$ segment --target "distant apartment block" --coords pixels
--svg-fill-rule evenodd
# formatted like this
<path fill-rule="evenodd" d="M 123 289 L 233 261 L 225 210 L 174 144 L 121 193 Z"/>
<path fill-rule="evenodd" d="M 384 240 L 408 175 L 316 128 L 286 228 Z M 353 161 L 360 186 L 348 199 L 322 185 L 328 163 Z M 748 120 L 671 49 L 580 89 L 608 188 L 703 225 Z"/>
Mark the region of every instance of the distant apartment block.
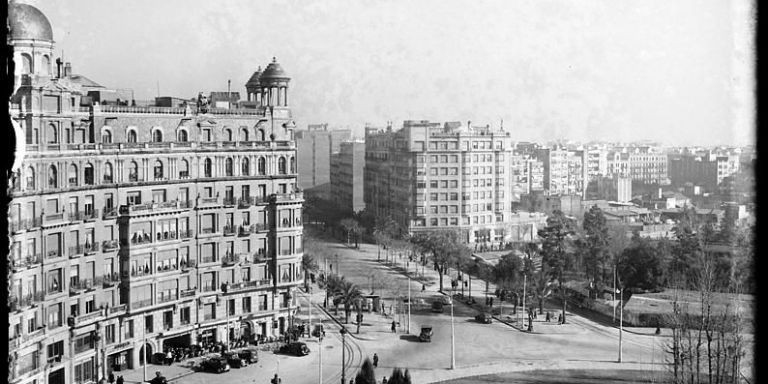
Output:
<path fill-rule="evenodd" d="M 676 185 L 683 185 L 687 183 L 703 187 L 707 191 L 717 191 L 717 187 L 722 183 L 725 178 L 738 172 L 741 164 L 740 159 L 738 155 L 718 155 L 709 151 L 708 153 L 690 154 L 680 154 L 670 155 L 669 174 L 671 181 Z"/>
<path fill-rule="evenodd" d="M 299 180 L 299 186 L 303 189 L 307 189 L 321 186 L 330 182 L 330 160 L 333 153 L 339 152 L 340 147 L 340 143 L 351 138 L 351 130 L 328 130 L 328 124 L 308 125 L 308 129 L 295 132 L 297 145 Z"/>
<path fill-rule="evenodd" d="M 600 177 L 597 181 L 597 190 L 598 198 L 615 202 L 629 202 L 632 198 L 632 180 L 628 177 L 615 175 L 612 177 Z"/>
<path fill-rule="evenodd" d="M 607 165 L 608 169 L 606 176 L 610 176 L 614 175 L 628 177 L 633 181 L 648 184 L 668 184 L 669 180 L 668 175 L 668 161 L 666 153 L 662 153 L 653 147 L 632 147 L 616 151 L 609 152 Z"/>
<path fill-rule="evenodd" d="M 547 148 L 541 148 L 536 151 L 536 158 L 543 163 L 544 177 L 543 176 L 544 189 L 548 191 L 550 195 L 564 194 L 577 194 L 583 197 L 586 192 L 587 180 L 586 155 L 585 151 L 581 150 L 574 150 L 558 148 L 553 149 Z"/>
<path fill-rule="evenodd" d="M 330 177 L 331 199 L 340 207 L 344 209 L 350 209 L 356 212 L 362 211 L 365 207 L 365 203 L 363 198 L 364 180 L 363 173 L 365 162 L 365 143 L 362 141 L 350 141 L 341 143 L 339 152 L 331 156 Z"/>
<path fill-rule="evenodd" d="M 367 129 L 365 142 L 364 199 L 367 208 L 378 216 L 390 216 L 411 233 L 445 229 L 458 229 L 465 234 L 465 241 L 472 243 L 521 241 L 534 239 L 537 227 L 543 225 L 543 215 L 518 215 L 512 211 L 512 184 L 509 177 L 513 149 L 509 133 L 487 127 L 474 127 L 451 122 L 443 124 L 426 121 L 406 121 L 399 131 Z"/>

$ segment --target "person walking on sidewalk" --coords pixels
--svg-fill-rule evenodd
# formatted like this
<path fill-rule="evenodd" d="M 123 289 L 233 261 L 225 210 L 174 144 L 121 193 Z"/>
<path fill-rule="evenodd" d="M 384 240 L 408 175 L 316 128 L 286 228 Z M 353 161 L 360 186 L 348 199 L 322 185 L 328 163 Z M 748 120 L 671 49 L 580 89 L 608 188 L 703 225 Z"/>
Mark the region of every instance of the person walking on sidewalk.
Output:
<path fill-rule="evenodd" d="M 373 361 L 373 365 L 375 369 L 378 365 L 378 363 L 379 359 L 377 354 L 375 353 L 374 352 Z"/>
<path fill-rule="evenodd" d="M 124 380 L 122 375 L 121 375 L 119 376 L 118 376 L 116 380 L 116 384 L 124 384 Z"/>
<path fill-rule="evenodd" d="M 396 322 L 393 320 L 391 324 L 391 329 L 392 333 L 396 333 Z"/>

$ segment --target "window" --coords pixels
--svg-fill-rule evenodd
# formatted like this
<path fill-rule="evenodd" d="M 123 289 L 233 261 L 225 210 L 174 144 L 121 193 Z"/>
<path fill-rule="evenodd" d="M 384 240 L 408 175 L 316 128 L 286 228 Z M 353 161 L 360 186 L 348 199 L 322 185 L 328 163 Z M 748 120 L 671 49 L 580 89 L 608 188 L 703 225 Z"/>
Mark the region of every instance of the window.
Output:
<path fill-rule="evenodd" d="M 93 337 L 91 332 L 86 334 L 75 338 L 74 343 L 74 349 L 76 354 L 79 353 L 94 349 L 94 342 Z"/>
<path fill-rule="evenodd" d="M 132 339 L 134 336 L 134 320 L 130 319 L 132 320 L 126 320 L 124 324 L 125 339 Z"/>
<path fill-rule="evenodd" d="M 258 160 L 258 174 L 261 175 L 265 175 L 266 173 L 266 160 L 264 157 L 260 157 Z"/>
<path fill-rule="evenodd" d="M 55 293 L 62 292 L 63 289 L 62 284 L 62 276 L 61 269 L 54 269 L 56 270 L 49 271 L 48 274 L 47 287 L 48 285 L 48 293 Z"/>
<path fill-rule="evenodd" d="M 213 304 L 205 304 L 204 307 L 204 320 L 212 320 L 216 318 L 215 303 L 211 303 Z"/>
<path fill-rule="evenodd" d="M 263 129 L 259 129 L 258 132 L 258 138 L 257 136 L 258 141 L 265 141 L 266 136 L 265 135 L 265 131 Z"/>
<path fill-rule="evenodd" d="M 278 160 L 278 173 L 281 174 L 281 175 L 286 174 L 286 160 L 284 157 L 280 157 Z"/>
<path fill-rule="evenodd" d="M 94 183 L 94 169 L 92 164 L 88 163 L 84 166 L 84 184 L 87 185 L 93 185 Z"/>
<path fill-rule="evenodd" d="M 111 163 L 107 162 L 106 161 L 104 169 L 103 182 L 109 184 L 113 183 L 113 167 Z"/>
<path fill-rule="evenodd" d="M 132 161 L 129 166 L 129 180 L 130 182 L 134 182 L 139 181 L 138 178 L 138 164 L 134 161 Z"/>
<path fill-rule="evenodd" d="M 48 307 L 48 320 L 47 324 L 49 328 L 56 328 L 62 326 L 62 304 L 60 303 Z"/>
<path fill-rule="evenodd" d="M 249 159 L 247 158 L 243 158 L 241 162 L 241 174 L 245 176 L 248 176 L 250 172 L 249 171 Z"/>
<path fill-rule="evenodd" d="M 173 327 L 173 311 L 165 311 L 163 314 L 163 326 L 165 330 L 172 329 Z"/>
<path fill-rule="evenodd" d="M 28 74 L 32 73 L 32 59 L 30 55 L 25 53 L 21 54 L 22 60 L 22 73 L 24 74 Z"/>
<path fill-rule="evenodd" d="M 204 162 L 204 173 L 205 177 L 212 177 L 212 163 L 211 159 L 207 158 L 206 158 Z"/>
<path fill-rule="evenodd" d="M 241 130 L 241 135 L 240 140 L 243 141 L 248 141 L 249 137 L 247 128 L 243 127 Z"/>
<path fill-rule="evenodd" d="M 191 312 L 189 307 L 185 307 L 180 309 L 179 314 L 180 318 L 180 322 L 182 325 L 186 325 L 190 323 L 190 312 Z"/>
<path fill-rule="evenodd" d="M 126 200 L 128 205 L 137 205 L 141 204 L 141 192 L 139 191 L 132 191 L 127 193 L 127 200 Z"/>
<path fill-rule="evenodd" d="M 102 139 L 102 143 L 112 143 L 112 135 L 111 131 L 107 130 L 103 130 L 102 133 L 101 137 Z"/>
<path fill-rule="evenodd" d="M 227 302 L 227 307 L 228 313 L 230 316 L 234 316 L 235 314 L 235 299 L 229 299 Z"/>
<path fill-rule="evenodd" d="M 79 364 L 75 366 L 75 370 L 74 375 L 76 384 L 87 383 L 91 383 L 96 381 L 97 379 L 95 372 L 94 358 L 92 356 L 90 359 L 86 360 Z"/>
<path fill-rule="evenodd" d="M 30 166 L 30 167 L 27 168 L 26 181 L 26 189 L 29 190 L 34 190 L 35 188 L 35 172 L 34 168 Z"/>
<path fill-rule="evenodd" d="M 224 130 L 224 137 L 226 140 L 227 141 L 233 141 L 232 138 L 232 133 L 231 129 L 228 129 L 228 128 Z"/>
<path fill-rule="evenodd" d="M 177 136 L 177 141 L 182 142 L 187 142 L 188 140 L 188 134 L 186 130 L 179 130 Z"/>
<path fill-rule="evenodd" d="M 430 188 L 438 188 L 438 182 L 437 180 L 434 180 L 430 181 Z"/>
<path fill-rule="evenodd" d="M 290 162 L 290 172 L 292 173 L 296 173 L 296 166 L 295 157 L 291 157 Z"/>
<path fill-rule="evenodd" d="M 159 129 L 155 129 L 153 132 L 153 142 L 162 142 L 163 140 L 163 134 L 161 130 Z"/>
<path fill-rule="evenodd" d="M 182 159 L 179 169 L 180 169 L 179 173 L 179 177 L 182 178 L 188 178 L 189 176 L 189 163 L 186 159 Z"/>
<path fill-rule="evenodd" d="M 59 142 L 58 135 L 58 130 L 55 124 L 49 124 L 48 127 L 48 143 L 51 144 L 56 144 Z"/>
<path fill-rule="evenodd" d="M 251 297 L 244 297 L 242 300 L 242 309 L 243 313 L 249 313 L 252 311 L 251 304 Z"/>
<path fill-rule="evenodd" d="M 135 130 L 129 130 L 127 134 L 127 139 L 128 143 L 136 143 L 137 141 L 137 135 Z"/>
<path fill-rule="evenodd" d="M 74 163 L 69 166 L 68 177 L 68 182 L 69 186 L 77 186 L 78 184 L 78 172 L 77 167 Z"/>
<path fill-rule="evenodd" d="M 110 324 L 105 327 L 104 328 L 104 342 L 108 344 L 113 344 L 116 340 L 115 330 L 115 326 L 114 324 Z"/>
<path fill-rule="evenodd" d="M 49 361 L 61 361 L 61 358 L 64 354 L 64 345 L 63 341 L 59 341 L 49 344 L 47 347 L 47 357 Z"/>
<path fill-rule="evenodd" d="M 225 162 L 225 168 L 226 176 L 233 176 L 233 162 L 232 158 L 227 158 Z"/>
<path fill-rule="evenodd" d="M 154 180 L 162 180 L 163 178 L 163 165 L 161 161 L 157 160 L 154 165 Z"/>

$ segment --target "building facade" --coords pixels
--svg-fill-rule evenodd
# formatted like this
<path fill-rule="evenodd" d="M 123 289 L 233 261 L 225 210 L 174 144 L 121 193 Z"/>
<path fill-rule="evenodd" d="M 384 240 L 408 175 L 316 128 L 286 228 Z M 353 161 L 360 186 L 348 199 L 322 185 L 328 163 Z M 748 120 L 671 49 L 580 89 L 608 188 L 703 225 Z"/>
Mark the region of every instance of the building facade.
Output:
<path fill-rule="evenodd" d="M 652 147 L 635 147 L 609 152 L 608 157 L 607 168 L 609 172 L 605 175 L 612 176 L 630 177 L 632 181 L 647 184 L 657 184 L 665 185 L 669 183 L 668 167 L 668 155 L 659 151 Z"/>
<path fill-rule="evenodd" d="M 330 167 L 331 155 L 340 151 L 340 143 L 351 138 L 351 130 L 329 130 L 327 124 L 308 125 L 307 130 L 301 130 L 296 132 L 296 139 L 298 154 L 299 186 L 303 189 L 315 188 L 330 183 Z"/>
<path fill-rule="evenodd" d="M 365 203 L 363 197 L 363 171 L 365 163 L 365 143 L 362 141 L 350 141 L 346 142 L 342 142 L 339 147 L 339 152 L 331 156 L 330 173 L 331 195 L 334 202 L 340 207 L 344 209 L 350 209 L 355 212 L 361 212 L 365 207 Z"/>
<path fill-rule="evenodd" d="M 706 153 L 682 154 L 671 155 L 669 162 L 669 176 L 673 184 L 678 185 L 682 185 L 686 183 L 704 187 L 706 191 L 712 192 L 716 192 L 724 179 L 739 172 L 740 166 L 740 156 L 731 154 L 718 154 L 711 152 Z"/>
<path fill-rule="evenodd" d="M 573 150 L 561 148 L 541 148 L 536 151 L 536 158 L 543 163 L 544 177 L 543 176 L 544 189 L 552 195 L 569 195 L 573 194 L 585 197 L 587 182 L 586 154 L 584 150 Z"/>
<path fill-rule="evenodd" d="M 537 225 L 541 225 L 541 218 L 515 214 L 512 210 L 512 185 L 509 180 L 512 145 L 509 133 L 487 127 L 474 127 L 453 123 L 440 124 L 427 121 L 405 121 L 402 129 L 398 131 L 367 129 L 365 142 L 364 197 L 366 208 L 379 217 L 391 217 L 411 233 L 434 230 L 453 229 L 461 231 L 467 243 L 497 243 L 528 240 L 535 237 Z"/>
<path fill-rule="evenodd" d="M 302 194 L 296 191 L 296 148 L 292 138 L 294 127 L 287 102 L 288 78 L 275 59 L 260 76 L 259 107 L 248 109 L 220 109 L 202 104 L 184 107 L 137 107 L 91 103 L 75 78 L 54 67 L 51 26 L 44 14 L 29 5 L 12 3 L 9 8 L 10 42 L 15 52 L 17 89 L 12 98 L 11 115 L 25 151 L 24 159 L 16 165 L 10 215 L 11 243 L 10 352 L 13 357 L 9 383 L 92 383 L 112 372 L 141 366 L 145 357 L 169 347 L 275 335 L 285 331 L 296 308 L 292 290 L 301 283 L 302 226 L 301 219 Z"/>

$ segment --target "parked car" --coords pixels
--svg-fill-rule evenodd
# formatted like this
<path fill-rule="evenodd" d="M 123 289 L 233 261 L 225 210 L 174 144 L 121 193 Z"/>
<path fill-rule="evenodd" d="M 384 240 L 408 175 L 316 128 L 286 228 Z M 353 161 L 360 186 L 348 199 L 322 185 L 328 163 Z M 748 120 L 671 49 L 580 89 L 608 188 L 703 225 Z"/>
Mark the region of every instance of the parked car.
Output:
<path fill-rule="evenodd" d="M 325 334 L 323 324 L 315 324 L 314 329 L 311 334 L 313 335 L 311 336 L 317 337 L 324 336 Z"/>
<path fill-rule="evenodd" d="M 244 349 L 237 352 L 239 357 L 244 360 L 250 364 L 257 363 L 259 360 L 258 353 L 258 349 L 257 349 L 253 347 L 249 347 L 249 348 Z"/>
<path fill-rule="evenodd" d="M 451 298 L 450 298 L 447 296 L 440 296 L 438 300 L 444 305 L 450 305 L 451 303 Z"/>
<path fill-rule="evenodd" d="M 221 357 L 225 358 L 229 366 L 233 368 L 242 368 L 248 365 L 247 361 L 239 357 L 239 353 L 230 351 L 231 352 L 225 352 Z"/>
<path fill-rule="evenodd" d="M 475 316 L 475 320 L 480 323 L 488 324 L 492 323 L 492 317 L 490 313 L 485 312 L 479 314 Z"/>
<path fill-rule="evenodd" d="M 310 351 L 306 344 L 302 342 L 293 342 L 283 345 L 280 349 L 280 353 L 284 353 L 291 354 L 297 356 L 303 356 L 308 355 Z"/>
<path fill-rule="evenodd" d="M 431 338 L 433 334 L 432 326 L 423 326 L 422 325 L 421 330 L 419 337 L 419 341 L 424 342 L 431 342 Z"/>
<path fill-rule="evenodd" d="M 203 360 L 200 364 L 201 369 L 206 372 L 221 373 L 230 370 L 230 367 L 225 358 L 219 357 L 214 357 Z"/>
<path fill-rule="evenodd" d="M 436 301 L 432 303 L 432 312 L 441 313 L 444 311 L 444 304 L 440 301 Z"/>

